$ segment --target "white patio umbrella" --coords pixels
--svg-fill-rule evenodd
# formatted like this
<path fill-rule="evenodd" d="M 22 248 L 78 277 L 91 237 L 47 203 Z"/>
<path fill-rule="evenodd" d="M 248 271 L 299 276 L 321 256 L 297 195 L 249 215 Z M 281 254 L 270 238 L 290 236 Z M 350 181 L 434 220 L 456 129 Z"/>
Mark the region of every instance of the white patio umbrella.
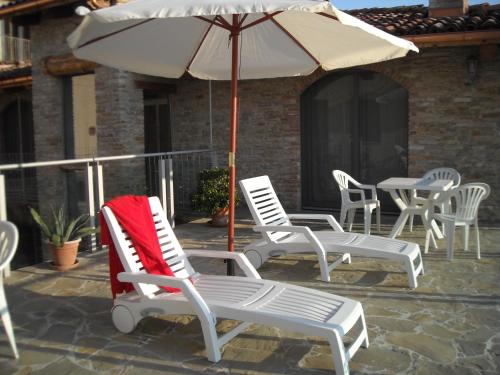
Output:
<path fill-rule="evenodd" d="M 320 0 L 136 0 L 128 3 L 88 13 L 78 27 L 68 38 L 68 43 L 77 57 L 120 69 L 150 75 L 173 78 L 179 78 L 186 72 L 197 78 L 216 80 L 231 80 L 230 146 L 229 150 L 230 198 L 228 236 L 228 251 L 234 251 L 234 215 L 236 132 L 238 119 L 237 108 L 237 79 L 255 79 L 307 75 L 319 68 L 329 70 L 373 63 L 404 56 L 411 50 L 418 52 L 417 48 L 410 42 L 386 33 L 336 9 L 330 2 Z M 232 272 L 232 264 L 228 263 L 228 272 Z"/>

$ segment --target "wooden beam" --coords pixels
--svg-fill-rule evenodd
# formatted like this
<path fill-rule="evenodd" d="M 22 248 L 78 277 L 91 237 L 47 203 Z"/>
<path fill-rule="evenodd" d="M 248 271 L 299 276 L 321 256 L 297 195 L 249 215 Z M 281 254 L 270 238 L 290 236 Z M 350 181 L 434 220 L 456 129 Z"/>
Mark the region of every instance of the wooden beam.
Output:
<path fill-rule="evenodd" d="M 15 4 L 10 5 L 0 8 L 0 18 L 13 15 L 37 12 L 43 9 L 58 7 L 62 5 L 74 5 L 75 0 L 30 0 Z M 92 10 L 100 9 L 102 8 L 109 7 L 113 0 L 87 0 L 85 3 L 86 6 Z M 116 0 L 114 4 L 126 2 L 126 0 Z"/>
<path fill-rule="evenodd" d="M 40 10 L 74 2 L 74 0 L 33 0 L 31 1 L 27 1 L 16 4 L 5 6 L 7 7 L 0 8 L 0 18 L 11 15 L 18 14 L 26 13 Z"/>
<path fill-rule="evenodd" d="M 0 80 L 0 89 L 5 89 L 24 86 L 28 87 L 32 85 L 32 77 L 30 74 L 29 76 L 25 76 L 13 78 L 8 79 Z"/>
<path fill-rule="evenodd" d="M 74 55 L 70 53 L 70 54 L 61 55 L 57 56 L 49 56 L 44 59 L 43 62 L 44 73 L 55 76 L 72 75 L 78 74 L 93 73 L 98 64 L 90 61 L 78 59 Z"/>
<path fill-rule="evenodd" d="M 487 31 L 475 31 L 461 32 L 441 33 L 414 35 L 403 36 L 404 39 L 411 41 L 421 48 L 437 47 L 456 46 L 476 45 L 487 44 L 500 44 L 500 30 L 489 30 Z"/>

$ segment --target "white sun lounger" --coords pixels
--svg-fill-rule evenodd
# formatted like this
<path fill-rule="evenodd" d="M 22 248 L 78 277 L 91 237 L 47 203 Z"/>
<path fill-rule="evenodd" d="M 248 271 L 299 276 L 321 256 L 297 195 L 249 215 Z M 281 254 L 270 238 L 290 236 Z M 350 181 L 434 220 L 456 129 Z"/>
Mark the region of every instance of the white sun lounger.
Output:
<path fill-rule="evenodd" d="M 350 263 L 350 255 L 380 258 L 403 262 L 408 276 L 410 288 L 417 288 L 417 275 L 424 273 L 422 258 L 418 244 L 376 236 L 345 232 L 332 215 L 314 214 L 297 214 L 287 215 L 278 199 L 268 176 L 261 176 L 240 181 L 240 185 L 253 218 L 257 225 L 253 230 L 262 233 L 262 238 L 253 242 L 245 247 L 245 254 L 255 268 L 259 268 L 269 257 L 281 255 L 287 253 L 300 253 L 315 252 L 318 257 L 322 281 L 330 282 L 330 272 L 341 262 Z M 307 226 L 293 226 L 290 219 L 324 220 L 328 222 L 334 231 L 313 231 Z M 343 255 L 337 260 L 328 265 L 327 258 L 328 253 L 339 253 Z"/>
<path fill-rule="evenodd" d="M 208 359 L 214 362 L 221 360 L 220 348 L 231 339 L 243 331 L 252 323 L 278 327 L 282 329 L 325 338 L 330 343 L 336 374 L 349 374 L 348 363 L 360 346 L 368 347 L 368 339 L 362 306 L 359 302 L 346 298 L 312 289 L 261 279 L 258 273 L 243 254 L 221 251 L 199 250 L 189 250 L 183 251 L 169 224 L 157 196 L 149 199 L 162 251 L 165 259 L 174 273 L 175 277 L 152 275 L 146 273 L 127 234 L 119 224 L 110 208 L 104 207 L 103 212 L 119 256 L 126 272 L 118 274 L 119 280 L 133 283 L 136 291 L 123 294 L 115 299 L 112 314 L 112 320 L 119 331 L 126 333 L 133 331 L 139 321 L 149 315 L 191 314 L 197 315 L 201 323 Z M 234 259 L 247 277 L 201 275 L 194 271 L 188 259 L 191 256 Z M 218 337 L 216 330 L 217 318 L 237 320 L 243 322 L 225 335 Z M 353 342 L 347 349 L 343 342 L 343 337 L 356 325 Z M 157 286 L 168 286 L 182 289 L 177 293 L 167 293 Z"/>

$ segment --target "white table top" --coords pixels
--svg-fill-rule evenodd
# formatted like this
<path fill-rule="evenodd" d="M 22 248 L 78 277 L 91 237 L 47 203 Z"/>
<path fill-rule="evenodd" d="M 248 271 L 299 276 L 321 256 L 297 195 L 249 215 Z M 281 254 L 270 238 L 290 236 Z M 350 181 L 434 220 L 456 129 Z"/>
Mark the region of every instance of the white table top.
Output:
<path fill-rule="evenodd" d="M 419 178 L 408 178 L 394 177 L 385 180 L 377 184 L 377 188 L 384 190 L 410 189 L 430 191 L 441 192 L 450 189 L 453 184 L 453 180 L 435 180 Z"/>

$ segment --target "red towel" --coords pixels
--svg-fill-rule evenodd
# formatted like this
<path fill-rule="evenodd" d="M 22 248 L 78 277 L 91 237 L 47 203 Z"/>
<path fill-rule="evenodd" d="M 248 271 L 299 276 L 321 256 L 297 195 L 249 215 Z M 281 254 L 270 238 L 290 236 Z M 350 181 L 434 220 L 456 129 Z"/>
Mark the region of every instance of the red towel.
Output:
<path fill-rule="evenodd" d="M 144 268 L 149 274 L 174 276 L 174 274 L 164 259 L 160 246 L 152 214 L 147 196 L 135 196 L 129 195 L 115 198 L 104 204 L 112 210 L 119 223 L 128 234 L 142 263 Z M 101 235 L 101 245 L 109 245 L 109 265 L 111 286 L 113 298 L 118 294 L 134 290 L 133 284 L 129 283 L 120 282 L 116 276 L 121 272 L 125 272 L 113 242 L 103 215 L 101 211 L 100 215 Z M 168 292 L 178 292 L 179 288 L 174 288 L 162 286 L 163 289 Z"/>

